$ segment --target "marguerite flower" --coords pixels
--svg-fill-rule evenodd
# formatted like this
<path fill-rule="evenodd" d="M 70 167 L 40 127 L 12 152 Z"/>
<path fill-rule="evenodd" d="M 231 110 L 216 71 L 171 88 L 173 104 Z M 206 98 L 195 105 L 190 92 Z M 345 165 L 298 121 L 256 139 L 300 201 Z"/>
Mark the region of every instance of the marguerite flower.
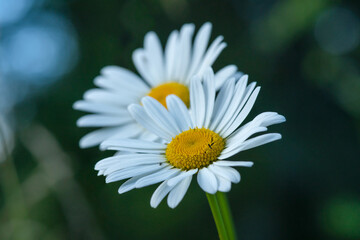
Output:
<path fill-rule="evenodd" d="M 228 192 L 231 188 L 231 183 L 238 183 L 241 175 L 232 167 L 251 167 L 254 162 L 242 161 L 229 161 L 228 158 L 242 151 L 262 145 L 280 139 L 281 135 L 277 133 L 269 133 L 250 138 L 254 134 L 266 131 L 268 126 L 286 121 L 284 117 L 274 112 L 265 112 L 260 114 L 251 121 L 240 127 L 250 111 L 259 93 L 260 87 L 255 87 L 255 83 L 247 84 L 248 76 L 244 76 L 239 79 L 231 78 L 222 86 L 217 97 L 215 93 L 215 78 L 211 69 L 205 73 L 203 84 L 200 78 L 194 77 L 190 84 L 190 112 L 179 97 L 172 95 L 166 97 L 167 108 L 151 97 L 145 97 L 141 100 L 142 105 L 134 104 L 128 107 L 130 112 L 137 122 L 163 140 L 162 142 L 154 142 L 137 139 L 114 139 L 103 142 L 102 147 L 112 150 L 126 151 L 126 153 L 101 160 L 96 164 L 95 169 L 106 176 L 106 183 L 129 179 L 119 187 L 119 194 L 135 189 L 162 182 L 153 194 L 150 202 L 152 207 L 156 207 L 168 193 L 167 203 L 172 208 L 176 207 L 184 196 L 190 184 L 193 175 L 197 175 L 198 184 L 206 192 L 214 195 L 217 191 Z"/>
<path fill-rule="evenodd" d="M 144 42 L 144 48 L 138 49 L 133 52 L 133 62 L 141 77 L 126 69 L 115 66 L 108 66 L 103 68 L 100 75 L 93 80 L 97 88 L 88 90 L 84 95 L 84 100 L 78 101 L 73 105 L 75 109 L 92 113 L 79 118 L 76 124 L 80 127 L 95 127 L 100 128 L 84 136 L 80 141 L 80 146 L 84 148 L 98 145 L 107 138 L 118 137 L 128 138 L 139 137 L 143 139 L 154 140 L 155 136 L 149 133 L 142 127 L 136 123 L 127 110 L 128 105 L 134 103 L 140 103 L 142 97 L 149 95 L 165 105 L 166 95 L 175 94 L 189 107 L 189 87 L 191 76 L 196 75 L 201 76 L 206 68 L 212 65 L 225 46 L 222 36 L 218 36 L 207 49 L 212 27 L 210 23 L 205 23 L 200 29 L 192 43 L 194 24 L 185 24 L 180 31 L 175 30 L 170 34 L 164 52 L 156 34 L 152 31 L 146 34 Z M 215 84 L 218 89 L 225 79 L 236 73 L 237 69 L 234 65 L 230 65 L 220 70 L 215 76 Z"/>

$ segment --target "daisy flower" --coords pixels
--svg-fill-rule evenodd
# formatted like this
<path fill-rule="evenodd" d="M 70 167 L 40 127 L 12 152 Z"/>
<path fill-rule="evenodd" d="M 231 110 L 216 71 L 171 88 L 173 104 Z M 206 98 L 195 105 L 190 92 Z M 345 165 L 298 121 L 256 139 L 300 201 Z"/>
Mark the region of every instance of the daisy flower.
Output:
<path fill-rule="evenodd" d="M 172 209 L 177 206 L 184 196 L 190 184 L 193 175 L 196 175 L 199 186 L 207 193 L 214 194 L 218 191 L 227 193 L 231 188 L 231 183 L 239 183 L 240 175 L 234 167 L 251 167 L 254 162 L 244 161 L 231 161 L 227 159 L 242 151 L 281 139 L 281 135 L 277 133 L 257 134 L 267 130 L 268 126 L 286 121 L 284 117 L 274 112 L 265 112 L 258 115 L 251 121 L 240 127 L 252 108 L 261 87 L 255 87 L 256 83 L 247 84 L 249 76 L 245 75 L 238 79 L 230 78 L 221 88 L 216 97 L 215 76 L 210 68 L 204 75 L 202 79 L 195 76 L 190 82 L 190 111 L 180 98 L 175 95 L 166 96 L 167 110 L 161 103 L 148 96 L 142 98 L 141 105 L 133 104 L 129 106 L 129 110 L 134 119 L 145 128 L 161 138 L 163 142 L 154 142 L 137 139 L 115 139 L 104 141 L 101 146 L 109 150 L 126 151 L 126 153 L 101 160 L 96 164 L 95 169 L 105 175 L 107 183 L 128 179 L 118 190 L 120 194 L 136 188 L 140 188 L 154 184 L 161 183 L 153 194 L 150 203 L 153 208 L 157 207 L 164 197 L 168 194 L 167 203 Z M 250 137 L 256 133 L 258 136 Z"/>
<path fill-rule="evenodd" d="M 89 112 L 89 114 L 78 119 L 77 123 L 78 127 L 93 127 L 100 128 L 85 135 L 80 141 L 80 147 L 84 148 L 98 145 L 106 139 L 115 137 L 132 138 L 138 138 L 150 140 L 154 140 L 156 136 L 146 131 L 132 118 L 127 109 L 128 105 L 134 103 L 140 103 L 142 96 L 152 96 L 166 107 L 166 97 L 171 94 L 176 94 L 189 108 L 190 100 L 189 93 L 190 77 L 196 75 L 201 76 L 206 69 L 212 65 L 226 45 L 220 35 L 208 46 L 212 25 L 206 22 L 199 30 L 192 44 L 192 39 L 195 28 L 193 24 L 184 24 L 180 31 L 175 30 L 169 35 L 164 51 L 157 35 L 153 32 L 146 33 L 144 41 L 144 48 L 136 49 L 133 53 L 133 62 L 140 76 L 124 68 L 116 66 L 108 66 L 103 68 L 100 75 L 94 79 L 94 83 L 98 88 L 91 89 L 85 92 L 83 100 L 75 102 L 74 109 Z M 237 69 L 235 65 L 228 65 L 215 74 L 215 85 L 218 89 L 225 79 L 236 73 Z"/>

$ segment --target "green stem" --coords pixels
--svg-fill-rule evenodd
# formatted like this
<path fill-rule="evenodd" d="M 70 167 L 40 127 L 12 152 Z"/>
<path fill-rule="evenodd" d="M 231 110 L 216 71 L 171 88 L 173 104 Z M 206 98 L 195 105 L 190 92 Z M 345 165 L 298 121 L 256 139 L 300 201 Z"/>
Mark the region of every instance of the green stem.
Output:
<path fill-rule="evenodd" d="M 218 201 L 220 209 L 223 219 L 227 232 L 229 239 L 229 240 L 233 240 L 237 239 L 233 221 L 232 216 L 230 209 L 228 200 L 225 193 L 221 192 L 217 192 L 216 195 L 216 197 Z"/>
<path fill-rule="evenodd" d="M 218 232 L 220 240 L 229 240 L 226 229 L 221 212 L 218 201 L 216 195 L 206 193 L 208 200 L 215 222 Z"/>

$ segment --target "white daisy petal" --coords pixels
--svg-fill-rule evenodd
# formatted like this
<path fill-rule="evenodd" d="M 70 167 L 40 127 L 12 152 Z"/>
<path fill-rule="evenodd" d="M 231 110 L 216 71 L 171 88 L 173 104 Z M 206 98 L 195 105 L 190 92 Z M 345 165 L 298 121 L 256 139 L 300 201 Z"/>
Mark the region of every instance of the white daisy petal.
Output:
<path fill-rule="evenodd" d="M 168 206 L 171 208 L 174 208 L 178 205 L 185 195 L 190 185 L 192 178 L 192 176 L 188 176 L 184 179 L 171 190 L 167 199 Z"/>
<path fill-rule="evenodd" d="M 170 186 L 174 186 L 184 179 L 185 178 L 193 175 L 197 173 L 198 170 L 196 169 L 192 169 L 187 171 L 182 171 L 179 175 L 168 180 L 168 185 Z"/>
<path fill-rule="evenodd" d="M 117 131 L 114 131 L 113 135 L 108 138 L 110 140 L 114 138 L 116 139 L 119 138 L 132 138 L 137 136 L 145 130 L 138 124 L 136 123 L 131 122 L 133 123 L 123 125 L 119 127 L 117 127 Z"/>
<path fill-rule="evenodd" d="M 227 145 L 227 146 L 222 152 L 222 154 L 226 154 L 226 153 L 231 151 L 239 146 L 247 139 L 254 134 L 262 132 L 267 130 L 267 128 L 265 127 L 251 127 L 249 124 L 249 127 L 244 128 L 240 131 L 228 138 Z"/>
<path fill-rule="evenodd" d="M 121 153 L 121 155 L 117 156 L 119 155 L 112 156 L 114 157 L 110 157 L 100 160 L 102 161 L 97 162 L 94 168 L 95 170 L 99 170 L 106 169 L 110 167 L 114 164 L 118 162 L 118 157 L 122 155 Z M 127 156 L 130 154 L 126 154 Z M 133 155 L 135 155 L 134 153 Z"/>
<path fill-rule="evenodd" d="M 177 61 L 178 60 L 176 55 L 177 51 L 178 38 L 179 34 L 178 31 L 175 30 L 170 34 L 166 45 L 165 52 L 166 72 L 166 79 L 174 79 L 175 73 L 175 69 Z"/>
<path fill-rule="evenodd" d="M 135 185 L 138 180 L 143 177 L 147 175 L 145 174 L 144 174 L 134 177 L 131 178 L 126 181 L 119 187 L 118 192 L 120 194 L 127 192 L 133 189 L 135 189 Z"/>
<path fill-rule="evenodd" d="M 207 128 L 209 127 L 211 118 L 212 116 L 214 106 L 215 94 L 215 89 L 214 74 L 211 68 L 210 67 L 204 75 L 204 84 L 203 82 L 204 87 L 205 103 L 206 103 L 205 107 L 206 107 L 205 114 L 204 125 L 203 126 Z"/>
<path fill-rule="evenodd" d="M 221 166 L 239 167 L 252 167 L 254 163 L 249 161 L 230 161 L 220 160 L 222 161 L 218 161 L 214 162 L 214 165 Z"/>
<path fill-rule="evenodd" d="M 261 123 L 257 123 L 261 126 L 267 127 L 271 125 L 278 124 L 286 121 L 285 117 L 274 112 L 265 112 L 261 114 L 260 114 L 256 117 L 255 117 L 253 121 L 258 121 Z"/>
<path fill-rule="evenodd" d="M 150 153 L 164 153 L 167 146 L 161 143 L 152 142 L 136 139 L 112 139 L 104 141 L 101 145 L 101 147 L 106 149 L 122 151 Z"/>
<path fill-rule="evenodd" d="M 195 38 L 191 65 L 190 64 L 190 69 L 188 73 L 187 79 L 190 79 L 195 73 L 199 68 L 209 41 L 212 27 L 211 23 L 207 22 L 208 23 L 203 24 L 201 28 L 199 30 Z"/>
<path fill-rule="evenodd" d="M 119 80 L 121 79 L 115 79 L 109 78 L 102 76 L 97 76 L 94 80 L 94 84 L 100 88 L 106 89 L 107 91 L 115 93 L 119 93 L 123 94 L 124 93 L 128 96 L 135 97 L 140 96 L 145 94 L 149 91 L 149 87 L 145 85 L 145 83 L 140 84 L 137 82 L 130 84 L 127 79 Z"/>
<path fill-rule="evenodd" d="M 76 123 L 78 127 L 101 127 L 108 126 L 108 127 L 121 125 L 123 124 L 132 122 L 132 118 L 129 114 L 121 116 L 122 117 L 116 116 L 102 115 L 96 114 L 92 114 L 90 115 L 86 115 L 78 119 Z"/>
<path fill-rule="evenodd" d="M 171 95 L 167 96 L 166 101 L 167 107 L 169 112 L 173 117 L 182 131 L 185 131 L 190 129 L 188 128 L 193 128 L 193 124 L 188 110 L 183 102 L 180 98 L 175 95 Z"/>
<path fill-rule="evenodd" d="M 77 110 L 85 111 L 95 113 L 101 113 L 105 114 L 118 116 L 118 115 L 122 116 L 123 115 L 128 115 L 127 109 L 124 107 L 113 106 L 111 105 L 94 102 L 84 101 L 81 100 L 74 103 L 73 108 Z"/>
<path fill-rule="evenodd" d="M 181 29 L 180 33 L 179 46 L 178 52 L 179 56 L 177 67 L 175 73 L 175 78 L 178 79 L 185 80 L 186 78 L 187 70 L 190 63 L 191 51 L 191 41 L 195 26 L 192 24 L 185 24 Z"/>
<path fill-rule="evenodd" d="M 144 49 L 136 49 L 133 53 L 132 58 L 135 66 L 137 70 L 140 74 L 146 81 L 152 87 L 157 85 L 158 83 L 159 82 L 155 79 L 154 78 L 148 68 L 148 61 L 146 53 Z"/>
<path fill-rule="evenodd" d="M 218 71 L 215 75 L 215 86 L 216 90 L 220 89 L 220 88 L 224 83 L 224 82 L 235 74 L 237 70 L 237 67 L 234 65 L 229 65 L 225 67 L 224 67 Z"/>
<path fill-rule="evenodd" d="M 148 173 L 152 173 L 154 171 L 160 171 L 165 167 L 163 166 L 158 164 L 154 164 L 152 165 L 145 165 L 128 168 L 119 170 L 110 174 L 106 177 L 106 183 L 108 183 L 123 180 L 129 178 L 138 176 L 142 174 Z"/>
<path fill-rule="evenodd" d="M 95 102 L 104 103 L 119 106 L 126 106 L 131 103 L 138 101 L 138 97 L 135 97 L 132 95 L 124 93 L 120 94 L 112 92 L 106 91 L 108 90 L 96 89 L 91 89 L 87 91 L 86 91 L 83 97 L 84 97 L 85 100 Z"/>
<path fill-rule="evenodd" d="M 195 126 L 200 128 L 203 127 L 204 122 L 205 118 L 205 107 L 204 109 L 205 103 L 205 97 L 204 90 L 200 82 L 200 78 L 196 77 L 195 77 L 191 80 L 190 91 L 190 97 L 191 113 Z"/>
<path fill-rule="evenodd" d="M 206 192 L 210 194 L 215 194 L 218 188 L 218 185 L 217 180 L 215 176 L 211 171 L 206 168 L 201 168 L 203 169 L 200 169 L 197 176 L 197 180 L 200 187 Z"/>
<path fill-rule="evenodd" d="M 213 109 L 213 114 L 210 126 L 210 129 L 214 130 L 216 128 L 223 117 L 226 111 L 227 110 L 232 97 L 235 85 L 235 80 L 234 78 L 230 78 L 224 85 L 220 90 L 220 91 L 215 101 L 214 110 Z"/>
<path fill-rule="evenodd" d="M 254 104 L 258 94 L 260 90 L 260 87 L 257 87 L 251 95 L 249 99 L 246 103 L 244 107 L 234 121 L 228 128 L 223 130 L 222 132 L 222 136 L 226 137 L 232 133 L 245 119 L 249 113 L 252 108 Z"/>
<path fill-rule="evenodd" d="M 233 119 L 238 115 L 242 107 L 245 103 L 247 101 L 243 98 L 246 96 L 245 93 L 247 82 L 247 75 L 243 77 L 236 83 L 232 100 L 227 110 L 224 114 L 217 127 L 216 128 L 216 132 L 221 132 L 221 131 L 231 120 L 234 121 Z"/>
<path fill-rule="evenodd" d="M 202 64 L 199 69 L 198 72 L 199 75 L 203 75 L 202 74 L 208 67 L 212 66 L 212 65 L 223 49 L 226 47 L 226 43 L 222 42 L 223 38 L 223 36 L 218 36 L 210 46 L 203 59 Z"/>
<path fill-rule="evenodd" d="M 165 197 L 174 187 L 175 186 L 171 186 L 171 187 L 167 185 L 167 181 L 164 181 L 164 182 L 160 184 L 158 188 L 156 189 L 151 198 L 150 203 L 151 207 L 156 208 Z"/>
<path fill-rule="evenodd" d="M 99 170 L 97 176 L 99 176 L 103 175 L 103 174 L 105 170 Z"/>
<path fill-rule="evenodd" d="M 158 136 L 168 141 L 171 141 L 173 135 L 167 131 L 166 131 L 157 124 L 148 116 L 143 107 L 140 106 L 136 104 L 133 104 L 128 107 L 128 109 L 133 118 L 141 125 L 146 129 Z"/>
<path fill-rule="evenodd" d="M 150 97 L 144 97 L 141 101 L 148 116 L 152 118 L 154 122 L 158 124 L 160 128 L 166 129 L 167 131 L 171 133 L 173 137 L 180 133 L 181 132 L 174 119 L 170 113 L 169 115 L 169 113 L 164 106 L 154 99 Z"/>
<path fill-rule="evenodd" d="M 211 165 L 207 168 L 213 173 L 217 173 L 215 174 L 218 175 L 234 183 L 238 183 L 240 180 L 240 176 L 239 172 L 231 167 L 225 166 Z"/>
<path fill-rule="evenodd" d="M 145 35 L 144 46 L 148 59 L 149 68 L 147 69 L 152 72 L 151 73 L 153 77 L 154 80 L 156 80 L 156 84 L 158 84 L 164 81 L 165 75 L 164 57 L 160 41 L 157 35 L 153 32 L 150 32 Z"/>
<path fill-rule="evenodd" d="M 218 191 L 223 192 L 229 192 L 231 189 L 231 181 L 228 180 L 220 176 L 215 174 L 216 178 L 218 182 Z"/>
<path fill-rule="evenodd" d="M 143 131 L 140 136 L 139 139 L 141 139 L 147 141 L 156 141 L 160 139 L 160 137 L 156 135 L 151 132 L 147 131 L 143 129 Z"/>
<path fill-rule="evenodd" d="M 244 106 L 247 102 L 256 85 L 256 82 L 252 82 L 254 83 L 250 83 L 246 88 L 244 93 L 241 88 L 238 89 L 238 93 L 241 98 L 241 102 L 239 104 L 235 104 L 231 107 L 231 111 L 229 111 L 226 115 L 226 121 L 224 118 L 222 121 L 221 126 L 218 126 L 217 131 L 219 131 L 224 136 L 228 136 L 224 134 L 229 134 L 229 128 L 234 122 L 237 117 L 242 110 Z M 243 75 L 245 76 L 240 79 L 243 81 L 239 81 L 238 84 L 242 84 L 247 82 L 247 75 Z M 229 119 L 230 116 L 230 121 Z"/>
<path fill-rule="evenodd" d="M 133 125 L 124 125 L 120 127 L 113 127 L 105 128 L 93 131 L 87 134 L 80 139 L 80 143 L 79 144 L 81 148 L 85 148 L 92 147 L 98 145 L 105 140 L 108 139 L 117 134 L 121 134 L 125 137 L 130 137 L 135 136 L 139 132 L 134 128 L 131 126 Z M 134 135 L 131 134 L 133 133 Z"/>
<path fill-rule="evenodd" d="M 152 174 L 145 176 L 137 181 L 135 185 L 137 187 L 135 188 L 140 188 L 154 184 L 165 180 L 179 173 L 181 170 L 173 168 L 170 168 L 173 166 L 168 166 Z"/>
<path fill-rule="evenodd" d="M 111 157 L 109 158 L 114 158 L 118 160 L 115 162 L 105 170 L 104 175 L 107 175 L 118 170 L 122 169 L 136 166 L 141 165 L 145 165 L 150 164 L 148 165 L 155 164 L 160 164 L 166 161 L 167 160 L 163 157 L 155 154 L 131 154 L 127 155 Z"/>
<path fill-rule="evenodd" d="M 230 157 L 242 151 L 262 145 L 281 139 L 281 135 L 276 133 L 268 133 L 270 134 L 266 134 L 253 138 L 252 138 L 246 141 L 241 144 L 236 148 L 235 147 L 232 151 L 225 153 L 221 153 L 219 157 L 217 158 L 221 159 L 225 159 Z"/>
<path fill-rule="evenodd" d="M 242 151 L 260 146 L 274 141 L 282 139 L 281 138 L 281 134 L 275 133 L 268 133 L 270 134 L 265 134 L 248 140 L 243 143 L 242 147 Z"/>
<path fill-rule="evenodd" d="M 117 66 L 107 66 L 101 69 L 101 74 L 105 76 L 107 79 L 111 79 L 112 81 L 108 84 L 112 85 L 107 87 L 110 88 L 123 90 L 124 88 L 137 92 L 139 91 L 144 92 L 149 90 L 149 87 L 142 81 L 140 77 L 139 77 L 134 73 L 124 68 Z"/>

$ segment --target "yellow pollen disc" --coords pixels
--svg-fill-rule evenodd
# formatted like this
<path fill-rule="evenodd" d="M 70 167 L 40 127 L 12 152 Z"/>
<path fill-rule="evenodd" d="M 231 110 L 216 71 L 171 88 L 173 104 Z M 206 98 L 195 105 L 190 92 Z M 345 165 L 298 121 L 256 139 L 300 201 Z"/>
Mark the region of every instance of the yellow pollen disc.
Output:
<path fill-rule="evenodd" d="M 189 91 L 188 87 L 182 84 L 175 82 L 169 82 L 153 87 L 147 95 L 154 98 L 158 101 L 164 106 L 167 107 L 166 104 L 166 97 L 171 94 L 177 95 L 186 105 L 188 108 L 190 104 L 190 100 Z"/>
<path fill-rule="evenodd" d="M 199 169 L 206 167 L 216 160 L 224 148 L 225 146 L 225 140 L 220 136 L 216 133 L 208 129 L 204 128 L 197 128 L 193 129 L 190 129 L 176 136 L 168 145 L 165 153 L 168 162 L 173 166 L 182 170 Z"/>

